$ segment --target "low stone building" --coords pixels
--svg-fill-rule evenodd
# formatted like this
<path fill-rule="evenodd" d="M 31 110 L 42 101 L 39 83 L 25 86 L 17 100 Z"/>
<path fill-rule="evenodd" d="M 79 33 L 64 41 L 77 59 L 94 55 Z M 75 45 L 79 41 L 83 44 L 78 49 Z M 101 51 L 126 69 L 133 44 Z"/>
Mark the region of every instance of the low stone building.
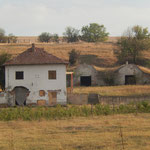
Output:
<path fill-rule="evenodd" d="M 146 84 L 150 84 L 150 69 L 140 66 L 138 66 L 134 64 L 129 64 L 127 63 L 119 67 L 109 68 L 102 69 L 91 65 L 83 64 L 78 65 L 74 70 L 74 85 L 77 86 L 101 86 L 118 85 L 134 85 L 139 84 L 143 85 Z"/>
<path fill-rule="evenodd" d="M 92 65 L 82 64 L 81 64 L 77 66 L 74 71 L 74 85 L 77 86 L 93 86 L 98 85 L 97 71 L 96 70 Z"/>
<path fill-rule="evenodd" d="M 149 69 L 148 69 L 144 67 L 138 66 L 134 64 L 130 64 L 126 63 L 127 64 L 123 65 L 116 70 L 114 72 L 114 78 L 113 76 L 114 81 L 114 85 L 134 85 L 138 84 L 142 85 L 146 84 L 150 84 L 150 73 Z"/>

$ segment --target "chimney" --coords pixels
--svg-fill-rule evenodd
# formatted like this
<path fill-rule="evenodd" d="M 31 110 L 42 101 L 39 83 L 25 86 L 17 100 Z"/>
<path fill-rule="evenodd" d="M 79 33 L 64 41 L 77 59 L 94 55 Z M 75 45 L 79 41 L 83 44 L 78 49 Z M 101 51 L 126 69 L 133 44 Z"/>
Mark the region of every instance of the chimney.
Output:
<path fill-rule="evenodd" d="M 34 53 L 35 49 L 35 45 L 36 44 L 32 43 L 32 50 Z"/>
<path fill-rule="evenodd" d="M 128 61 L 126 61 L 126 65 L 128 65 Z"/>

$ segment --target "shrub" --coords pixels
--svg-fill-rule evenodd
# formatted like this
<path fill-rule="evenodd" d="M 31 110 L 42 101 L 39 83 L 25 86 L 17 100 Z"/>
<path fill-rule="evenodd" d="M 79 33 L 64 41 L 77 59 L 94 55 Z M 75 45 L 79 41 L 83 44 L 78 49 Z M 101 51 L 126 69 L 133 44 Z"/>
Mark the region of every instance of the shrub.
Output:
<path fill-rule="evenodd" d="M 69 61 L 70 65 L 73 65 L 77 62 L 80 55 L 80 52 L 75 50 L 76 49 L 72 49 L 70 53 L 69 51 Z"/>

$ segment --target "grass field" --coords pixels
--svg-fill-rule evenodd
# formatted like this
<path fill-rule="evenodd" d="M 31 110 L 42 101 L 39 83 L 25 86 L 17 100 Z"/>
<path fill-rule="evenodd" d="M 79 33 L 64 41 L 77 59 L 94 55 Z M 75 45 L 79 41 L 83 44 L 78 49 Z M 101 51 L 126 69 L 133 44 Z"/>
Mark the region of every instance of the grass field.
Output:
<path fill-rule="evenodd" d="M 88 43 L 80 42 L 78 43 L 59 43 L 61 44 L 53 43 L 43 44 L 37 43 L 36 46 L 39 47 L 43 48 L 48 52 L 60 58 L 68 60 L 68 53 L 73 49 L 75 49 L 81 52 L 81 54 L 80 61 L 83 62 L 94 65 L 103 67 L 104 66 L 113 66 L 116 62 L 117 60 L 114 54 L 114 49 L 117 49 L 116 45 L 113 43 L 105 42 L 107 43 Z M 31 47 L 31 44 L 0 44 L 0 53 L 5 52 L 12 54 L 14 56 L 19 55 L 17 54 L 21 53 L 26 50 L 26 49 Z"/>
<path fill-rule="evenodd" d="M 99 94 L 103 96 L 146 96 L 150 95 L 150 85 L 125 85 L 121 86 L 109 86 L 93 87 L 74 87 L 73 92 L 74 93 L 95 93 Z"/>
<path fill-rule="evenodd" d="M 73 49 L 75 49 L 81 52 L 81 55 L 79 59 L 79 62 L 93 65 L 104 68 L 107 67 L 113 67 L 118 65 L 117 60 L 116 53 L 118 53 L 118 48 L 116 44 L 118 37 L 109 37 L 108 41 L 101 43 L 88 43 L 84 42 L 70 43 L 36 43 L 36 46 L 42 48 L 43 48 L 48 52 L 60 58 L 68 60 L 68 53 Z M 13 57 L 16 56 L 26 50 L 26 49 L 31 47 L 31 44 L 27 43 L 8 44 L 2 43 L 0 45 L 0 53 L 5 52 L 9 53 L 13 55 Z M 150 51 L 144 51 L 139 55 L 143 57 L 141 58 L 143 59 L 139 60 L 141 65 L 149 66 Z"/>
<path fill-rule="evenodd" d="M 129 115 L 114 115 L 95 117 L 67 119 L 68 120 L 55 120 L 47 121 L 43 120 L 39 121 L 31 121 L 27 122 L 22 121 L 0 122 L 0 150 L 122 150 L 124 145 L 125 150 L 150 150 L 150 114 L 141 114 L 135 115 L 131 114 Z M 124 136 L 121 139 L 121 134 Z"/>

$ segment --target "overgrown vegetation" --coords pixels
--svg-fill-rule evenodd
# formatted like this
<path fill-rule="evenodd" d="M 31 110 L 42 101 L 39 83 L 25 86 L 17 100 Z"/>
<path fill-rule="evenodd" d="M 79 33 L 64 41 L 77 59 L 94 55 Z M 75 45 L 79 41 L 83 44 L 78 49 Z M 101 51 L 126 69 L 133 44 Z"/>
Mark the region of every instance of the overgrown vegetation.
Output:
<path fill-rule="evenodd" d="M 113 71 L 112 72 L 108 71 L 104 72 L 102 77 L 106 85 L 111 86 L 115 85 L 114 84 L 114 77 L 115 75 Z"/>
<path fill-rule="evenodd" d="M 52 108 L 46 107 L 39 107 L 33 108 L 27 107 L 7 108 L 0 109 L 0 119 L 1 121 L 20 120 L 39 120 L 44 119 L 48 120 L 57 119 L 62 119 L 74 117 L 86 117 L 94 115 L 94 116 L 105 115 L 117 114 L 138 113 L 150 113 L 150 105 L 148 102 L 144 101 L 140 103 L 134 103 L 126 105 L 115 106 L 105 105 L 98 104 L 91 107 L 90 105 L 78 106 L 73 106 L 67 105 L 69 106 L 65 107 L 58 105 L 55 107 L 50 107 Z"/>
<path fill-rule="evenodd" d="M 118 44 L 121 50 L 118 56 L 119 61 L 120 63 L 124 63 L 125 61 L 129 61 L 130 63 L 134 63 L 136 64 L 138 60 L 137 60 L 139 56 L 140 56 L 142 51 L 147 50 L 150 48 L 150 34 L 148 30 L 148 28 L 144 28 L 140 26 L 136 25 L 138 26 L 133 26 L 132 28 L 128 28 L 127 31 L 125 31 L 124 35 L 118 40 Z"/>
<path fill-rule="evenodd" d="M 69 61 L 70 65 L 72 65 L 76 64 L 78 60 L 80 55 L 80 51 L 78 51 L 74 49 L 72 49 L 69 53 Z"/>

